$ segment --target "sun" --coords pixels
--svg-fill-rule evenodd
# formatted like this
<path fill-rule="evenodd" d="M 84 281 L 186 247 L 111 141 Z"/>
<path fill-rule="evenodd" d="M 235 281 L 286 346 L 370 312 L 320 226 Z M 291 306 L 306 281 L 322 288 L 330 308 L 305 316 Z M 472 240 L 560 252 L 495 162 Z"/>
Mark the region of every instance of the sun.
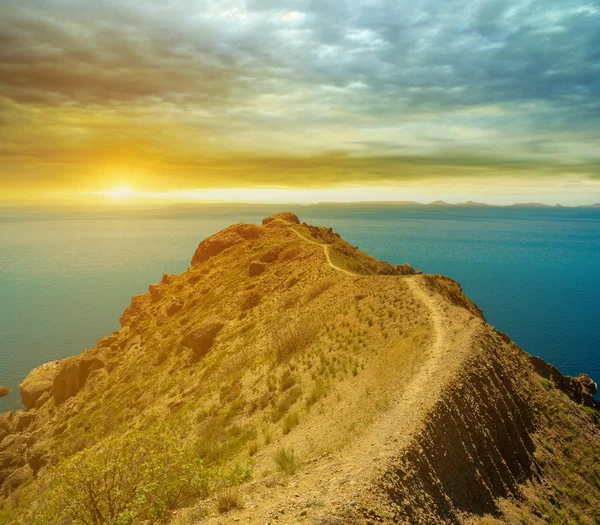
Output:
<path fill-rule="evenodd" d="M 127 199 L 131 198 L 135 194 L 134 190 L 127 186 L 117 186 L 105 192 L 107 196 L 118 199 Z"/>

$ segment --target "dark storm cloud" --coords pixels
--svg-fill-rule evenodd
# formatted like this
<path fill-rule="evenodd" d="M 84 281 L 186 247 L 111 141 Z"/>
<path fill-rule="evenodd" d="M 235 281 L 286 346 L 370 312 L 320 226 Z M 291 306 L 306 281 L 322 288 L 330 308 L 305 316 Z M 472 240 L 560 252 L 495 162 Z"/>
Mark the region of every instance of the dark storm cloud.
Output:
<path fill-rule="evenodd" d="M 0 138 L 13 140 L 15 156 L 33 131 L 23 128 L 35 112 L 51 108 L 77 109 L 98 115 L 119 115 L 133 126 L 154 131 L 159 127 L 186 127 L 188 141 L 198 143 L 212 133 L 213 147 L 228 150 L 257 148 L 262 141 L 266 152 L 282 137 L 273 158 L 279 170 L 291 170 L 295 157 L 280 165 L 281 144 L 287 144 L 291 154 L 298 148 L 312 151 L 313 158 L 339 148 L 365 154 L 365 163 L 348 167 L 343 157 L 331 159 L 339 169 L 327 167 L 340 178 L 366 170 L 371 176 L 392 171 L 388 152 L 411 150 L 436 165 L 447 165 L 447 148 L 457 142 L 454 163 L 480 166 L 481 152 L 489 150 L 484 166 L 498 166 L 497 160 L 511 150 L 515 158 L 504 161 L 513 166 L 556 165 L 558 172 L 574 158 L 555 158 L 563 154 L 583 156 L 577 163 L 587 165 L 597 143 L 600 109 L 600 1 L 577 2 L 550 0 L 484 0 L 477 2 L 450 0 L 349 0 L 137 1 L 44 0 L 46 1 L 0 2 L 0 107 L 12 107 L 9 116 L 0 117 Z M 96 122 L 87 123 L 70 117 L 46 117 L 43 126 L 60 125 L 58 147 L 76 146 L 80 136 L 109 133 Z M 172 135 L 165 137 L 165 150 L 180 139 Z M 10 156 L 11 146 L 3 146 L 0 154 Z M 386 168 L 379 171 L 377 157 Z M 579 144 L 575 152 L 569 141 Z"/>

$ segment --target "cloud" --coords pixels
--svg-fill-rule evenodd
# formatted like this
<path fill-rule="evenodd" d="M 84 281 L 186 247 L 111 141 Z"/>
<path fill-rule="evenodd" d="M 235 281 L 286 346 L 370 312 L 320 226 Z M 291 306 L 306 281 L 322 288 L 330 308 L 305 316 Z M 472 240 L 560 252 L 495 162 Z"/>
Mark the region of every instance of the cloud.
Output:
<path fill-rule="evenodd" d="M 433 176 L 496 173 L 509 167 L 525 176 L 562 176 L 567 168 L 597 178 L 597 131 L 600 124 L 600 7 L 596 0 L 577 4 L 555 0 L 484 0 L 477 2 L 426 0 L 366 0 L 362 1 L 270 0 L 185 0 L 136 2 L 64 0 L 0 3 L 0 158 L 13 168 L 0 172 L 0 180 L 16 179 L 15 173 L 33 173 L 32 157 L 47 178 L 60 182 L 59 169 L 53 176 L 51 166 L 83 165 L 81 177 L 91 177 L 90 163 L 140 166 L 167 185 L 177 169 L 177 184 L 195 184 L 211 177 L 226 176 L 228 184 L 243 179 L 257 185 L 279 178 L 295 182 L 296 174 L 315 169 L 322 184 Z"/>

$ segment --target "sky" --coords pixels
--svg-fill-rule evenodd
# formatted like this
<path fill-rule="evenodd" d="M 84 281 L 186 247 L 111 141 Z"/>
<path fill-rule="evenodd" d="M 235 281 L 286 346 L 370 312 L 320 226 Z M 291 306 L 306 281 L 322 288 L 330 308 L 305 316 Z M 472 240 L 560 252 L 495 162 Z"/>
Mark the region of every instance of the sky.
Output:
<path fill-rule="evenodd" d="M 459 0 L 161 0 L 0 0 L 0 203 L 125 203 L 221 200 L 301 202 L 360 200 L 475 200 L 493 203 L 528 201 L 571 204 L 600 202 L 600 0 Z"/>

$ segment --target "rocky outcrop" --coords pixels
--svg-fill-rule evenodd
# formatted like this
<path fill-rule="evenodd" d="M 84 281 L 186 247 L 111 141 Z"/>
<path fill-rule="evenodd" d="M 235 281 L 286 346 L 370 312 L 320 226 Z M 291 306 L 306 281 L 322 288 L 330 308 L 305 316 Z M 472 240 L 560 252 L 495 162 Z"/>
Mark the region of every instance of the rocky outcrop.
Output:
<path fill-rule="evenodd" d="M 576 403 L 592 408 L 598 408 L 598 404 L 593 398 L 597 391 L 597 384 L 586 374 L 581 374 L 575 378 L 563 375 L 556 367 L 548 363 L 536 356 L 529 355 L 528 358 L 537 373 L 544 378 L 552 382 L 554 386 L 565 393 Z"/>
<path fill-rule="evenodd" d="M 57 405 L 76 395 L 84 386 L 91 372 L 98 369 L 104 368 L 105 364 L 103 360 L 98 356 L 90 353 L 85 353 L 79 357 L 70 358 L 62 362 L 52 388 L 52 396 Z"/>
<path fill-rule="evenodd" d="M 46 393 L 48 393 L 48 398 L 59 370 L 59 361 L 54 361 L 40 366 L 31 371 L 20 386 L 21 401 L 24 406 L 29 409 L 34 408 L 39 399 Z"/>
<path fill-rule="evenodd" d="M 191 261 L 191 266 L 196 266 L 219 254 L 230 247 L 243 242 L 243 238 L 238 234 L 234 232 L 223 232 L 206 239 L 200 243 Z"/>
<path fill-rule="evenodd" d="M 411 265 L 407 262 L 404 262 L 400 265 L 395 265 L 396 270 L 398 271 L 400 275 L 414 275 L 415 271 Z"/>
<path fill-rule="evenodd" d="M 7 396 L 12 390 L 8 387 L 4 386 L 0 386 L 0 398 Z"/>
<path fill-rule="evenodd" d="M 121 327 L 123 327 L 133 322 L 142 316 L 146 308 L 151 302 L 151 298 L 150 294 L 141 294 L 133 297 L 131 303 L 125 310 L 119 319 Z"/>
<path fill-rule="evenodd" d="M 195 361 L 199 360 L 207 354 L 213 346 L 215 338 L 225 325 L 224 321 L 217 319 L 212 319 L 206 321 L 193 331 L 185 335 L 182 339 L 182 344 L 191 350 L 193 359 Z"/>
<path fill-rule="evenodd" d="M 263 219 L 262 224 L 263 226 L 272 225 L 277 225 L 275 224 L 278 220 L 284 223 L 295 224 L 300 224 L 299 218 L 294 214 L 290 212 L 283 212 L 275 214 L 270 216 Z"/>

